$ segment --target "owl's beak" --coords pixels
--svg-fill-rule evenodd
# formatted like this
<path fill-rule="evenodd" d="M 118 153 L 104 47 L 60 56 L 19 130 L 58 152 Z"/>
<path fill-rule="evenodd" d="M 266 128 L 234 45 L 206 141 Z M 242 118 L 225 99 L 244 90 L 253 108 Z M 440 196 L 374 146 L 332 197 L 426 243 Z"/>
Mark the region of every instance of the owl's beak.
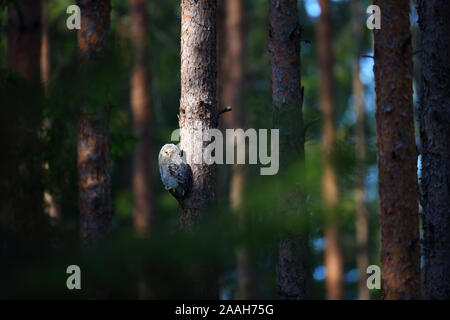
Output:
<path fill-rule="evenodd" d="M 171 157 L 171 152 L 169 150 L 168 155 L 170 159 Z"/>

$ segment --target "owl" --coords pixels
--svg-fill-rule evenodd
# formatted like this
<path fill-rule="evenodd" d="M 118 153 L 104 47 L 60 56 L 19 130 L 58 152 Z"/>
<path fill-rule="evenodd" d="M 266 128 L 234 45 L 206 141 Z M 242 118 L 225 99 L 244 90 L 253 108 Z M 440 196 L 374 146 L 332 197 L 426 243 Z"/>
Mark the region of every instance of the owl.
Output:
<path fill-rule="evenodd" d="M 169 191 L 180 203 L 186 196 L 189 192 L 192 184 L 192 172 L 190 167 L 183 158 L 183 151 L 173 144 L 165 144 L 160 151 L 158 160 L 161 179 L 164 185 L 165 189 Z"/>

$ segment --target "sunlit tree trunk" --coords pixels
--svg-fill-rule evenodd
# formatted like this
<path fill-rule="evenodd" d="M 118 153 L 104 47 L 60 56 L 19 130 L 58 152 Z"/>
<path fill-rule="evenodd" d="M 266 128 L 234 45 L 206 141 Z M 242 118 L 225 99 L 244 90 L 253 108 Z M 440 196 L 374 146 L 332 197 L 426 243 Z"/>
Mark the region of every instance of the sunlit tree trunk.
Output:
<path fill-rule="evenodd" d="M 280 168 L 284 168 L 296 161 L 301 161 L 304 157 L 304 137 L 302 111 L 303 91 L 301 84 L 300 65 L 300 45 L 302 28 L 299 24 L 297 2 L 296 0 L 271 0 L 269 6 L 269 50 L 271 58 L 272 97 L 273 109 L 273 127 L 279 129 L 280 137 L 279 143 L 280 151 Z M 299 231 L 292 234 L 284 234 L 279 245 L 277 272 L 278 291 L 281 299 L 305 299 L 308 295 L 309 268 L 308 261 L 308 236 Z M 288 195 L 285 200 L 296 199 L 292 201 L 284 201 L 280 214 L 284 213 L 298 215 L 305 213 L 305 202 L 300 190 L 292 190 L 292 194 Z"/>
<path fill-rule="evenodd" d="M 450 299 L 450 155 L 450 84 L 449 80 L 450 68 L 450 7 L 448 1 L 442 0 L 421 0 L 418 7 L 421 38 L 421 69 L 422 73 L 419 115 L 422 148 L 421 184 L 422 192 L 421 202 L 423 209 L 423 216 L 425 279 L 425 294 L 427 299 Z"/>
<path fill-rule="evenodd" d="M 417 156 L 414 134 L 413 111 L 413 96 L 412 83 L 413 75 L 412 52 L 409 15 L 410 11 L 410 0 L 378 0 L 373 3 L 381 7 L 381 30 L 374 29 L 374 43 L 376 106 L 377 156 L 379 175 L 380 216 L 381 236 L 382 290 L 384 299 L 409 299 L 418 298 L 420 294 L 420 283 L 418 211 Z"/>
<path fill-rule="evenodd" d="M 109 133 L 108 122 L 104 115 L 88 110 L 95 110 L 98 106 L 83 106 L 78 124 L 78 176 L 80 223 L 80 234 L 82 244 L 87 247 L 94 246 L 107 235 L 111 227 L 112 211 L 110 191 L 109 146 Z M 81 28 L 78 32 L 78 45 L 81 68 L 87 68 L 89 64 L 96 63 L 104 49 L 104 43 L 109 29 L 111 4 L 109 0 L 81 0 L 77 2 L 81 10 Z"/>
<path fill-rule="evenodd" d="M 353 32 L 356 49 L 353 65 L 353 73 L 352 77 L 354 110 L 356 115 L 355 132 L 354 130 L 356 149 L 356 157 L 358 170 L 356 176 L 355 188 L 356 216 L 355 226 L 356 230 L 356 254 L 357 268 L 359 273 L 358 280 L 358 298 L 361 300 L 367 300 L 371 298 L 366 283 L 366 271 L 369 263 L 368 240 L 368 215 L 365 201 L 366 197 L 365 183 L 366 169 L 366 147 L 365 124 L 364 87 L 360 78 L 360 58 L 362 51 L 362 29 L 361 24 L 363 11 L 359 0 L 352 0 Z"/>
<path fill-rule="evenodd" d="M 208 129 L 216 127 L 217 112 L 216 105 L 216 1 L 198 0 L 181 0 L 181 94 L 179 115 L 180 141 L 181 148 L 186 154 L 188 163 L 192 169 L 193 177 L 193 183 L 192 188 L 180 207 L 180 222 L 183 227 L 188 227 L 200 220 L 203 213 L 215 200 L 215 167 L 202 162 L 202 152 L 207 143 L 202 143 L 202 135 L 207 134 Z"/>
<path fill-rule="evenodd" d="M 334 57 L 332 30 L 332 26 L 329 0 L 320 0 L 321 14 L 320 19 L 316 26 L 317 28 L 317 38 L 320 75 L 320 99 L 319 104 L 323 115 L 322 134 L 323 169 L 322 186 L 322 190 L 325 203 L 325 229 L 324 233 L 326 241 L 325 256 L 325 264 L 327 272 L 326 281 L 326 287 L 328 298 L 334 300 L 344 298 L 344 284 L 343 255 L 341 241 L 341 235 L 339 223 L 339 214 L 337 210 L 339 203 L 339 191 L 338 180 L 332 159 L 335 148 L 336 136 L 336 130 L 335 115 L 336 111 L 335 100 Z"/>
<path fill-rule="evenodd" d="M 192 171 L 193 183 L 190 191 L 182 201 L 179 210 L 179 221 L 182 228 L 187 231 L 194 231 L 206 214 L 214 214 L 213 206 L 216 200 L 215 189 L 216 178 L 215 173 L 216 169 L 214 164 L 208 165 L 202 158 L 204 149 L 210 141 L 203 142 L 202 137 L 207 136 L 209 129 L 217 128 L 218 113 L 216 107 L 216 18 L 217 4 L 215 0 L 181 0 L 181 93 L 179 113 L 180 141 L 180 146 Z M 207 297 L 211 299 L 217 297 L 219 292 L 218 279 L 214 265 L 208 263 L 201 264 L 193 272 L 192 276 L 196 278 L 196 284 L 193 294 L 202 298 Z"/>
<path fill-rule="evenodd" d="M 134 134 L 139 140 L 135 147 L 133 158 L 133 184 L 134 204 L 133 219 L 136 232 L 141 235 L 150 231 L 153 214 L 153 196 L 151 178 L 152 159 L 151 154 L 150 115 L 150 84 L 149 69 L 148 34 L 147 29 L 148 21 L 147 4 L 147 0 L 129 0 L 131 15 L 131 32 L 132 42 L 134 46 L 134 61 L 131 79 L 131 103 L 133 118 L 133 130 Z"/>

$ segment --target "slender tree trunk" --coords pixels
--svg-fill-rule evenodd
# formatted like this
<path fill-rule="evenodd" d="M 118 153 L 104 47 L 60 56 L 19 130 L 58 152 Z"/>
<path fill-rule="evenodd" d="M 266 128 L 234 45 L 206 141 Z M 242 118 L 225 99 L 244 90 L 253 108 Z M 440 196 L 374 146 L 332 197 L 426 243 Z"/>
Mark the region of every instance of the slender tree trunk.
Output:
<path fill-rule="evenodd" d="M 193 179 L 191 189 L 182 202 L 179 209 L 179 216 L 180 226 L 187 231 L 191 230 L 201 221 L 205 214 L 212 214 L 214 210 L 209 210 L 214 204 L 216 199 L 215 192 L 216 179 L 215 174 L 216 169 L 214 164 L 209 165 L 203 161 L 203 151 L 210 141 L 203 142 L 203 137 L 208 136 L 209 130 L 217 127 L 218 113 L 216 107 L 216 13 L 217 7 L 216 0 L 181 0 L 181 93 L 179 115 L 180 139 L 180 146 L 192 171 Z M 196 278 L 197 282 L 192 294 L 202 298 L 208 297 L 209 299 L 217 297 L 219 292 L 217 274 L 213 263 L 199 265 L 193 272 L 192 277 Z"/>
<path fill-rule="evenodd" d="M 243 126 L 245 122 L 244 113 L 242 109 L 243 88 L 245 68 L 245 45 L 244 22 L 244 4 L 242 1 L 230 0 L 223 0 L 224 4 L 223 49 L 223 54 L 220 67 L 223 75 L 221 94 L 221 107 L 232 106 L 233 112 L 224 113 L 221 120 L 226 128 L 238 128 Z"/>
<path fill-rule="evenodd" d="M 244 2 L 239 0 L 221 0 L 221 9 L 223 22 L 218 27 L 218 59 L 220 71 L 218 84 L 219 88 L 218 93 L 221 107 L 231 106 L 233 111 L 224 114 L 221 123 L 223 128 L 243 128 L 245 121 L 242 102 L 245 70 L 245 36 L 244 25 L 245 17 Z M 237 249 L 236 255 L 237 273 L 237 286 L 235 296 L 238 299 L 251 299 L 257 297 L 257 291 L 256 266 L 247 247 L 244 245 Z M 243 192 L 245 187 L 246 173 L 244 166 L 235 164 L 232 168 L 229 189 L 229 199 L 232 212 L 238 215 L 239 222 L 244 222 L 245 218 L 242 211 Z M 245 229 L 240 231 L 245 233 Z"/>
<path fill-rule="evenodd" d="M 427 299 L 450 299 L 450 138 L 450 83 L 448 78 L 450 73 L 450 20 L 449 22 L 450 8 L 448 1 L 442 0 L 421 0 L 418 7 L 421 38 L 421 64 L 422 68 L 421 95 L 419 112 L 422 148 L 421 184 L 422 192 L 421 202 L 423 209 L 424 255 L 425 269 L 425 294 Z"/>
<path fill-rule="evenodd" d="M 41 77 L 41 81 L 47 93 L 50 78 L 51 70 L 50 46 L 48 14 L 48 1 L 44 1 L 42 4 L 42 27 L 41 50 L 40 61 Z"/>
<path fill-rule="evenodd" d="M 150 88 L 148 43 L 147 23 L 148 25 L 147 0 L 129 0 L 131 12 L 131 35 L 134 48 L 134 62 L 131 81 L 131 103 L 133 118 L 133 131 L 139 140 L 135 147 L 133 159 L 133 179 L 134 209 L 133 214 L 135 231 L 141 235 L 147 233 L 151 229 L 153 214 L 153 196 L 151 178 L 152 159 L 151 154 L 150 117 Z"/>
<path fill-rule="evenodd" d="M 80 220 L 80 232 L 82 244 L 87 247 L 94 246 L 107 235 L 111 227 L 112 211 L 110 192 L 109 151 L 109 133 L 108 122 L 103 115 L 85 111 L 91 109 L 95 109 L 95 106 L 82 106 L 86 110 L 82 110 L 78 124 L 78 176 Z M 104 43 L 109 29 L 111 5 L 109 0 L 78 0 L 81 11 L 81 28 L 78 33 L 78 44 L 81 68 L 86 68 L 89 64 L 94 63 L 104 50 Z"/>
<path fill-rule="evenodd" d="M 48 20 L 48 0 L 42 2 L 42 11 L 41 15 L 42 23 L 41 54 L 40 59 L 40 65 L 41 81 L 44 88 L 46 94 L 50 93 L 49 92 L 49 85 L 51 70 L 50 44 Z M 55 219 L 59 218 L 60 214 L 59 207 L 57 202 L 53 196 L 49 191 L 44 191 L 44 199 L 46 203 L 46 214 Z M 43 129 L 46 130 L 50 129 L 51 125 L 50 119 L 46 118 L 43 123 Z M 46 170 L 50 170 L 48 163 L 44 165 Z"/>
<path fill-rule="evenodd" d="M 412 53 L 409 17 L 410 9 L 410 4 L 408 0 L 378 0 L 373 3 L 381 7 L 382 30 L 374 29 L 374 41 L 376 108 L 377 155 L 379 174 L 380 217 L 381 233 L 381 256 L 384 299 L 411 299 L 418 298 L 420 294 L 420 264 L 418 216 L 417 154 L 415 144 L 413 119 L 412 62 Z"/>
<path fill-rule="evenodd" d="M 84 114 L 80 116 L 78 131 L 78 173 L 79 195 L 80 221 L 80 231 L 82 244 L 86 246 L 96 245 L 98 241 L 104 238 L 109 231 L 111 223 L 110 177 L 109 168 L 109 136 L 108 127 L 105 120 L 100 116 L 93 114 Z"/>
<path fill-rule="evenodd" d="M 328 298 L 334 300 L 343 299 L 344 295 L 344 282 L 343 257 L 339 221 L 339 214 L 336 209 L 339 203 L 339 189 L 337 176 L 332 161 L 332 157 L 335 149 L 336 133 L 335 115 L 336 111 L 335 101 L 334 64 L 334 55 L 332 37 L 332 26 L 329 0 L 320 0 L 321 14 L 317 27 L 318 56 L 319 60 L 320 76 L 320 106 L 323 116 L 323 140 L 322 149 L 324 162 L 323 167 L 322 188 L 325 201 L 325 209 L 327 213 L 325 231 L 326 244 L 325 253 L 325 265 L 327 270 L 326 287 Z"/>
<path fill-rule="evenodd" d="M 304 138 L 302 112 L 303 90 L 301 84 L 300 65 L 300 42 L 302 29 L 298 20 L 297 0 L 271 0 L 269 10 L 269 48 L 271 59 L 272 99 L 273 105 L 273 127 L 279 129 L 280 138 L 279 142 L 280 168 L 285 168 L 296 160 L 302 160 L 304 156 Z M 306 299 L 308 292 L 309 267 L 308 262 L 308 236 L 300 231 L 295 234 L 283 235 L 279 245 L 277 272 L 278 276 L 278 290 L 281 299 Z M 306 213 L 304 198 L 299 190 L 293 190 L 292 194 L 286 196 L 291 201 L 286 201 L 288 208 L 282 212 L 296 215 Z"/>
<path fill-rule="evenodd" d="M 207 134 L 208 129 L 216 127 L 218 114 L 216 108 L 216 0 L 181 0 L 181 94 L 179 120 L 181 149 L 186 153 L 187 161 L 193 172 L 193 186 L 180 207 L 180 224 L 184 227 L 189 227 L 199 220 L 204 212 L 215 200 L 215 167 L 202 162 L 202 150 L 209 142 L 203 143 L 202 136 Z"/>
<path fill-rule="evenodd" d="M 356 209 L 356 219 L 355 223 L 356 231 L 356 247 L 357 251 L 356 256 L 357 264 L 357 268 L 359 272 L 358 283 L 358 299 L 363 300 L 370 300 L 370 295 L 367 287 L 365 274 L 369 263 L 368 240 L 368 217 L 367 208 L 365 203 L 366 195 L 365 185 L 366 167 L 365 163 L 367 158 L 366 153 L 365 118 L 364 93 L 364 86 L 361 81 L 360 76 L 360 58 L 362 51 L 362 45 L 363 41 L 361 24 L 363 12 L 359 0 L 352 0 L 353 32 L 356 49 L 353 67 L 353 73 L 352 77 L 354 106 L 356 117 L 355 131 L 356 155 L 358 170 L 356 177 L 355 195 Z"/>

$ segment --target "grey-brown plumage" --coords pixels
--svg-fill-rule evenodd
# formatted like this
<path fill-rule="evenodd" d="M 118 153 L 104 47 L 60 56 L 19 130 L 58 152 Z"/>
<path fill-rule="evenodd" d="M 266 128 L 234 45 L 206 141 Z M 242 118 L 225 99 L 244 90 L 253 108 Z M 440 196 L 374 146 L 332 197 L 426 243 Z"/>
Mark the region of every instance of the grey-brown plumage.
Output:
<path fill-rule="evenodd" d="M 166 144 L 161 148 L 158 161 L 161 178 L 165 188 L 167 190 L 181 203 L 184 197 L 189 193 L 192 183 L 192 172 L 190 166 L 188 165 L 183 157 L 183 151 L 173 144 Z"/>

